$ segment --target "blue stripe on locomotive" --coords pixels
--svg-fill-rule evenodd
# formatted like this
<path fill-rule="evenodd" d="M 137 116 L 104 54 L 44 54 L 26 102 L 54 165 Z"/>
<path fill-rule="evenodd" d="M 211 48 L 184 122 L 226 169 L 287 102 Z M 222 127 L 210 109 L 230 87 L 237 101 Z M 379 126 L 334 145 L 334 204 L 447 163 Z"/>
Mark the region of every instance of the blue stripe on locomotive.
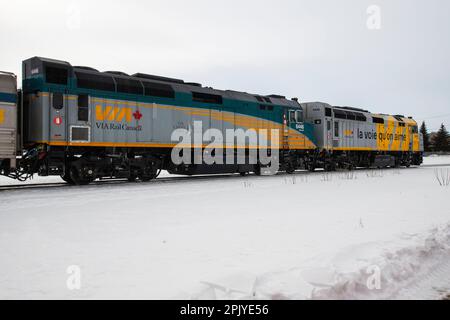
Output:
<path fill-rule="evenodd" d="M 17 102 L 17 95 L 15 94 L 8 93 L 4 93 L 0 92 L 0 102 L 15 103 Z"/>

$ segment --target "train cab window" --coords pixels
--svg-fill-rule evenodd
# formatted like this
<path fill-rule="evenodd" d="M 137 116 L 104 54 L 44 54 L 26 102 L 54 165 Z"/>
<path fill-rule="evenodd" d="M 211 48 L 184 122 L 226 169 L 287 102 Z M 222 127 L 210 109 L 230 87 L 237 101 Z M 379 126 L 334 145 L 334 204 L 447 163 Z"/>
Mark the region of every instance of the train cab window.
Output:
<path fill-rule="evenodd" d="M 327 117 L 331 117 L 332 115 L 332 113 L 331 108 L 325 108 L 325 116 Z"/>
<path fill-rule="evenodd" d="M 269 111 L 273 111 L 274 109 L 275 108 L 271 105 L 267 106 L 267 108 Z"/>
<path fill-rule="evenodd" d="M 45 74 L 46 82 L 49 83 L 63 85 L 67 85 L 68 79 L 68 70 L 65 68 L 60 68 L 56 67 L 46 66 L 45 70 Z"/>
<path fill-rule="evenodd" d="M 292 123 L 302 123 L 303 121 L 303 111 L 301 110 L 289 110 L 289 121 Z"/>
<path fill-rule="evenodd" d="M 335 137 L 339 137 L 339 123 L 340 122 L 336 121 L 334 123 L 334 135 Z"/>
<path fill-rule="evenodd" d="M 89 121 L 89 96 L 84 94 L 82 94 L 78 96 L 78 121 Z"/>
<path fill-rule="evenodd" d="M 297 110 L 295 113 L 295 118 L 297 123 L 302 123 L 303 121 L 303 111 L 301 110 Z"/>
<path fill-rule="evenodd" d="M 63 94 L 59 93 L 53 93 L 52 98 L 52 107 L 57 110 L 61 110 L 63 108 L 64 104 Z"/>
<path fill-rule="evenodd" d="M 290 110 L 289 113 L 289 120 L 291 123 L 296 122 L 295 119 L 296 121 L 295 116 L 295 112 L 294 110 Z"/>
<path fill-rule="evenodd" d="M 416 126 L 412 126 L 411 129 L 413 131 L 410 131 L 414 134 L 417 134 L 418 132 L 418 127 Z"/>

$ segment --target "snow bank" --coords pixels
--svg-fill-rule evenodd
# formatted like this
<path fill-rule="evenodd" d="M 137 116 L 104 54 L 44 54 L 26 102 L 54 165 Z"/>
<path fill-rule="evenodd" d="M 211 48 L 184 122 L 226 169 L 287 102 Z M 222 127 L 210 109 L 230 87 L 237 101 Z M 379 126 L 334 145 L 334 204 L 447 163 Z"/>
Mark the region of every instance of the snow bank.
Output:
<path fill-rule="evenodd" d="M 450 223 L 443 227 L 434 228 L 426 239 L 418 235 L 405 235 L 405 248 L 397 243 L 398 250 L 390 251 L 380 248 L 380 253 L 372 256 L 370 265 L 350 273 L 346 267 L 339 267 L 343 261 L 335 260 L 331 264 L 338 267 L 333 271 L 334 279 L 338 279 L 329 288 L 315 291 L 311 298 L 322 299 L 394 299 L 401 296 L 401 291 L 418 283 L 420 278 L 434 274 L 434 283 L 448 282 L 449 273 L 446 280 L 433 273 L 442 264 L 448 265 L 450 261 Z M 371 283 L 375 268 L 379 269 L 381 281 L 378 288 L 374 287 Z M 413 245 L 406 244 L 411 240 L 417 244 Z M 420 292 L 415 292 L 419 295 L 414 298 L 420 298 Z M 390 247 L 387 243 L 385 247 Z"/>
<path fill-rule="evenodd" d="M 450 223 L 444 227 L 434 228 L 424 240 L 422 235 L 402 235 L 402 239 L 393 243 L 365 243 L 344 248 L 332 257 L 322 257 L 321 262 L 316 261 L 315 268 L 293 268 L 289 270 L 258 275 L 245 273 L 230 275 L 226 278 L 222 278 L 217 283 L 203 282 L 196 293 L 190 296 L 191 299 L 388 299 L 405 298 L 405 291 L 411 291 L 410 287 L 413 286 L 413 293 L 409 292 L 406 297 L 420 299 L 421 297 L 438 298 L 440 293 L 434 289 L 433 284 L 440 284 L 446 290 L 450 290 Z M 423 278 L 428 278 L 423 287 L 419 286 Z M 380 283 L 376 284 L 378 271 Z M 408 245 L 411 241 L 417 244 Z"/>

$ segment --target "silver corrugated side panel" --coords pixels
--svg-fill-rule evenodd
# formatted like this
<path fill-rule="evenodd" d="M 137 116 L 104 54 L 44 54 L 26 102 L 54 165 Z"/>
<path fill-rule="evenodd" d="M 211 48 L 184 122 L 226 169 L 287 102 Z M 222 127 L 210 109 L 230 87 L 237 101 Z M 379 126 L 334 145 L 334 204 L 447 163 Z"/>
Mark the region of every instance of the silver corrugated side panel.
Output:
<path fill-rule="evenodd" d="M 17 85 L 16 76 L 10 73 L 0 72 L 0 160 L 9 159 L 11 167 L 15 167 L 16 151 L 17 127 Z"/>

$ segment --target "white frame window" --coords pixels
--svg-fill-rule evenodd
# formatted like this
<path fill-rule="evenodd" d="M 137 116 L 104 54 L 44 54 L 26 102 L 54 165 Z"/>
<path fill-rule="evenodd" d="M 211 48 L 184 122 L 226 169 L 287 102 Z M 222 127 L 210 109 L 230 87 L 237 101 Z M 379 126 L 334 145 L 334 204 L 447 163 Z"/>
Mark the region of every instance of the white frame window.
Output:
<path fill-rule="evenodd" d="M 289 122 L 292 123 L 296 122 L 295 110 L 289 110 Z"/>
<path fill-rule="evenodd" d="M 71 125 L 69 129 L 70 138 L 70 142 L 80 142 L 89 143 L 91 140 L 91 128 L 88 126 L 75 125 Z M 86 140 L 73 140 L 72 134 L 73 128 L 79 128 L 88 129 L 88 139 Z"/>
<path fill-rule="evenodd" d="M 303 121 L 303 111 L 301 110 L 289 110 L 289 122 L 292 123 L 302 123 Z"/>

